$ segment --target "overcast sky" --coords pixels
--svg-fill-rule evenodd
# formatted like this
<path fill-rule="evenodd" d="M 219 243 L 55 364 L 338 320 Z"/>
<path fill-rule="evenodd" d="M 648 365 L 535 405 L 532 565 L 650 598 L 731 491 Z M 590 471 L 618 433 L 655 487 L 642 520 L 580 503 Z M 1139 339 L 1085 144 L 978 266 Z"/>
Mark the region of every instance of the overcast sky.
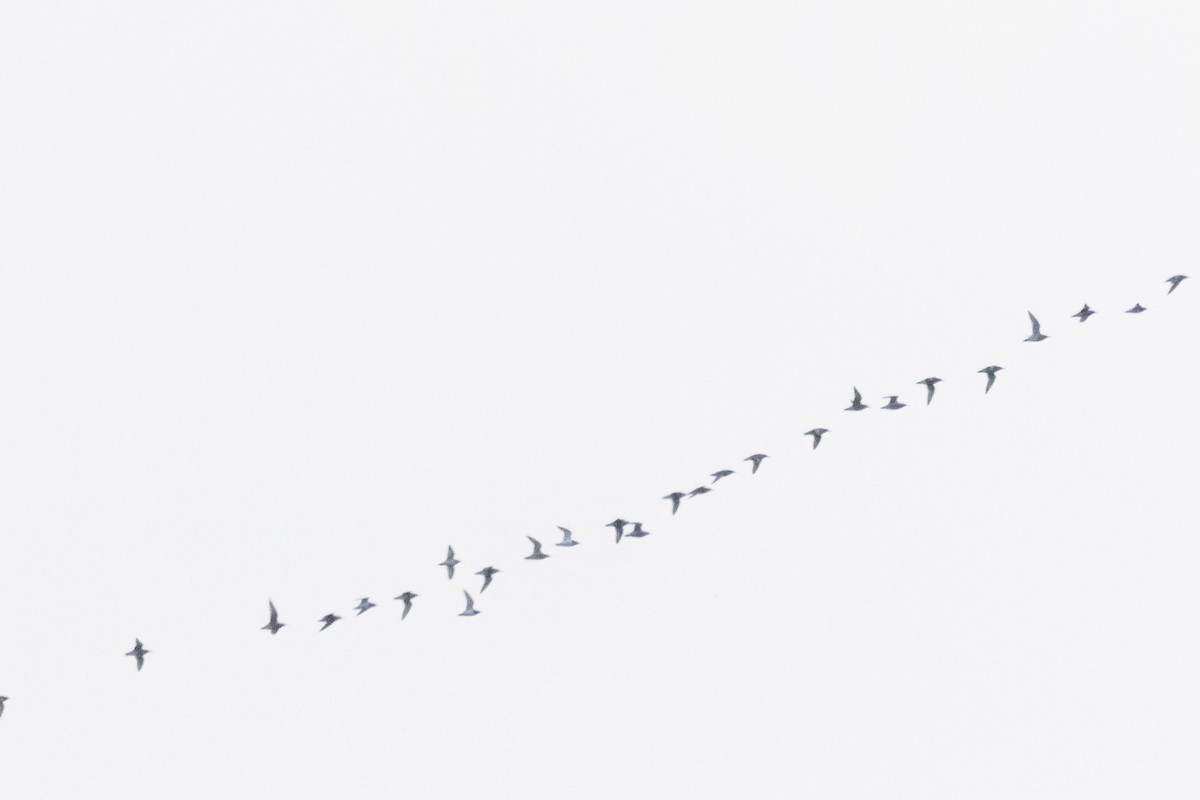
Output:
<path fill-rule="evenodd" d="M 6 799 L 651 798 L 1192 798 L 1200 794 L 1200 541 L 1196 354 L 1200 336 L 1200 6 L 1190 2 L 245 2 L 9 2 L 0 16 L 0 689 L 0 792 Z M 671 516 L 666 493 L 694 489 L 723 467 L 737 472 Z M 616 544 L 606 521 L 641 520 L 653 535 Z M 141 673 L 125 655 L 138 637 L 151 652 Z M 452 543 L 462 563 L 452 582 L 438 565 Z M 1051 338 L 1026 344 L 1030 309 Z M 572 528 L 581 546 L 556 548 L 557 524 Z M 266 634 L 268 598 L 287 627 Z M 943 378 L 928 408 L 918 379 Z M 989 395 L 977 369 L 1003 366 Z M 856 385 L 871 410 L 845 413 Z M 531 534 L 552 557 L 527 562 Z M 1083 325 L 1069 317 L 1086 302 L 1099 312 Z M 420 594 L 405 621 L 396 594 Z M 346 618 L 318 634 L 318 619 L 331 611 Z M 476 570 L 501 568 L 484 594 Z M 466 588 L 482 613 L 461 618 Z M 1167 297 L 1168 275 L 1195 274 Z M 804 430 L 830 429 L 815 452 Z M 753 477 L 744 456 L 771 455 Z M 892 393 L 909 407 L 878 410 Z M 363 595 L 379 607 L 353 617 Z"/>

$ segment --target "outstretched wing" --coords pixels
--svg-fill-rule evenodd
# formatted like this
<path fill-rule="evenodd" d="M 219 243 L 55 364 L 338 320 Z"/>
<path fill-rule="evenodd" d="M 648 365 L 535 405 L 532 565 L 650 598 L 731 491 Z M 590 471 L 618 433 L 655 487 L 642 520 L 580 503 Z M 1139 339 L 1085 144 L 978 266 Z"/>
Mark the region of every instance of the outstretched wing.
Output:
<path fill-rule="evenodd" d="M 1032 313 L 1027 311 L 1027 312 L 1032 324 L 1032 335 L 1036 336 L 1040 334 L 1040 324 L 1036 318 Z"/>

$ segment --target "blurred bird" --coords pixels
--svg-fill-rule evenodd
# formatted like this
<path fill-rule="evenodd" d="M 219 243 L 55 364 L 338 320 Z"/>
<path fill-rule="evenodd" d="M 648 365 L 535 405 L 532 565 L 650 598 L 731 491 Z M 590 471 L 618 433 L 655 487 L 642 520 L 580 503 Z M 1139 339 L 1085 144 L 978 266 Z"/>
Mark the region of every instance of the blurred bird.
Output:
<path fill-rule="evenodd" d="M 318 631 L 323 631 L 335 622 L 341 619 L 341 617 L 330 612 L 318 621 L 325 623 Z"/>
<path fill-rule="evenodd" d="M 260 629 L 265 630 L 269 630 L 273 636 L 275 634 L 286 624 L 278 622 L 278 614 L 273 602 L 269 600 L 269 610 L 270 618 L 268 623 Z"/>
<path fill-rule="evenodd" d="M 525 557 L 525 560 L 541 560 L 549 557 L 548 555 L 542 552 L 542 546 L 539 541 L 530 536 L 526 536 L 533 544 L 534 548 L 532 554 Z"/>
<path fill-rule="evenodd" d="M 854 397 L 851 405 L 843 410 L 850 411 L 860 411 L 869 407 L 861 402 L 862 396 L 858 389 L 854 386 L 853 389 Z"/>
<path fill-rule="evenodd" d="M 491 566 L 488 566 L 474 574 L 481 575 L 484 579 L 484 581 L 481 589 L 481 593 L 489 586 L 492 580 L 492 576 L 501 570 Z"/>
<path fill-rule="evenodd" d="M 464 594 L 467 602 L 466 609 L 458 615 L 461 616 L 472 616 L 481 613 L 475 609 L 473 599 L 469 593 L 464 590 Z"/>
<path fill-rule="evenodd" d="M 377 605 L 369 601 L 369 598 L 363 597 L 356 607 L 358 614 L 356 615 L 360 615 L 371 608 L 375 607 Z"/>
<path fill-rule="evenodd" d="M 927 406 L 931 403 L 935 390 L 935 384 L 942 381 L 941 379 L 936 377 L 930 377 L 917 382 L 920 384 L 924 384 L 927 389 Z"/>
<path fill-rule="evenodd" d="M 1127 310 L 1126 313 L 1133 313 L 1135 314 L 1144 312 L 1147 309 L 1139 303 L 1133 307 Z"/>
<path fill-rule="evenodd" d="M 630 523 L 620 518 L 618 518 L 607 524 L 606 527 L 612 527 L 615 529 L 616 537 L 616 542 L 619 543 L 624 533 L 624 526 Z"/>
<path fill-rule="evenodd" d="M 455 558 L 452 546 L 448 547 L 448 554 L 445 560 L 438 565 L 447 567 L 448 572 L 448 578 L 453 580 L 455 565 L 461 562 Z"/>
<path fill-rule="evenodd" d="M 560 526 L 556 526 L 563 534 L 562 540 L 556 544 L 556 546 L 565 547 L 572 547 L 579 543 L 572 538 L 572 532 L 567 528 Z"/>
<path fill-rule="evenodd" d="M 897 410 L 906 406 L 907 404 L 898 401 L 898 396 L 888 396 L 889 400 L 889 403 L 881 408 L 887 410 Z"/>
<path fill-rule="evenodd" d="M 628 537 L 635 538 L 641 538 L 650 534 L 650 531 L 643 530 L 641 522 L 634 522 L 634 528 L 627 535 Z"/>
<path fill-rule="evenodd" d="M 135 657 L 138 671 L 142 670 L 145 655 L 152 651 L 145 649 L 139 638 L 135 640 L 135 647 L 129 652 L 124 655 Z"/>
<path fill-rule="evenodd" d="M 672 501 L 672 514 L 674 515 L 679 508 L 681 499 L 686 495 L 681 492 L 674 492 L 661 499 L 668 499 Z"/>
<path fill-rule="evenodd" d="M 978 372 L 987 374 L 987 383 L 985 389 L 985 393 L 989 392 L 995 380 L 995 375 L 997 371 L 1003 369 L 1003 367 L 997 366 L 989 366 L 978 371 Z"/>
<path fill-rule="evenodd" d="M 756 473 L 763 459 L 769 457 L 765 454 L 754 454 L 742 460 L 752 462 L 752 474 Z"/>
<path fill-rule="evenodd" d="M 1032 334 L 1023 341 L 1030 342 L 1039 342 L 1049 337 L 1041 333 L 1040 324 L 1036 318 L 1031 312 L 1027 312 L 1032 324 Z"/>
<path fill-rule="evenodd" d="M 9 698 L 6 696 L 0 696 L 0 716 L 2 716 L 4 711 L 4 704 Z"/>
<path fill-rule="evenodd" d="M 714 479 L 712 483 L 714 484 L 722 478 L 734 474 L 734 470 L 723 469 L 711 474 Z"/>
<path fill-rule="evenodd" d="M 393 599 L 404 601 L 404 606 L 402 614 L 402 620 L 405 618 L 412 608 L 412 600 L 419 596 L 411 591 L 407 591 L 397 596 Z"/>
<path fill-rule="evenodd" d="M 813 449 L 815 450 L 819 444 L 823 435 L 828 432 L 828 429 L 820 428 L 814 428 L 803 435 L 813 436 Z"/>
<path fill-rule="evenodd" d="M 1172 284 L 1168 290 L 1168 294 L 1172 293 L 1182 281 L 1186 279 L 1188 276 L 1180 274 L 1168 278 L 1166 282 Z"/>
<path fill-rule="evenodd" d="M 706 486 L 700 486 L 688 493 L 688 497 L 693 497 L 707 493 L 713 490 Z"/>
<path fill-rule="evenodd" d="M 1083 308 L 1071 317 L 1075 318 L 1079 318 L 1080 322 L 1085 322 L 1092 314 L 1097 313 L 1086 304 L 1084 304 Z"/>

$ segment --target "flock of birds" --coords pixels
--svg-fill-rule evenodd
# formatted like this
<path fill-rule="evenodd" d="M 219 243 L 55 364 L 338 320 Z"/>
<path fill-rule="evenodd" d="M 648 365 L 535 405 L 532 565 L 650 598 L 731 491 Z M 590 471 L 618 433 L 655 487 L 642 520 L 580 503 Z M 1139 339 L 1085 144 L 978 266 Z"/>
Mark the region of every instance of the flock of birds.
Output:
<path fill-rule="evenodd" d="M 671 502 L 671 514 L 677 513 L 683 500 L 712 492 L 711 486 L 733 474 L 735 470 L 723 469 L 711 474 L 712 482 L 687 492 L 674 491 L 662 498 Z M 640 522 L 617 518 L 605 525 L 614 529 L 617 544 L 624 538 L 640 538 L 650 534 Z M 287 624 L 279 620 L 279 614 L 273 602 L 269 600 L 269 621 L 261 628 L 275 635 Z M 135 659 L 137 670 L 141 670 L 150 651 L 136 638 L 135 646 L 124 655 Z M 445 559 L 437 564 L 446 569 L 448 579 L 453 580 L 456 566 L 461 563 L 450 545 Z M 1032 331 L 1024 341 L 1037 343 L 1050 337 L 1042 332 L 1040 322 L 1028 311 Z M 406 591 L 393 598 L 403 602 L 402 620 L 408 616 L 418 595 L 411 591 Z M 490 586 L 494 577 L 500 570 L 493 566 L 487 566 L 473 574 L 483 577 L 480 594 Z M 533 550 L 524 560 L 538 561 L 550 557 L 543 551 L 541 541 L 527 535 Z M 996 373 L 1004 368 L 992 364 L 977 371 L 986 375 L 985 393 L 990 392 L 996 380 Z M 935 385 L 943 381 L 937 377 L 927 377 L 916 383 L 926 387 L 926 405 L 934 399 Z M 480 613 L 470 592 L 464 590 L 465 608 L 458 616 L 471 617 Z M 853 387 L 853 399 L 846 411 L 856 412 L 868 409 L 857 387 Z M 563 538 L 554 545 L 565 548 L 579 545 L 568 528 L 558 526 Z M 819 427 L 807 431 L 804 435 L 812 437 L 812 448 L 816 449 L 830 429 Z M 756 473 L 768 455 L 756 452 L 743 460 L 751 463 L 751 475 Z M 884 410 L 898 410 L 907 406 L 896 395 L 887 395 L 888 403 L 879 407 Z M 363 597 L 353 609 L 360 615 L 377 606 L 369 597 Z M 322 631 L 343 618 L 335 613 L 328 613 L 318 621 Z M 1097 312 L 1085 304 L 1080 311 L 1070 316 L 1084 323 Z M 1169 296 L 1188 276 L 1180 274 L 1167 278 Z M 1124 312 L 1138 315 L 1148 310 L 1139 303 Z M 0 695 L 0 716 L 8 698 Z"/>

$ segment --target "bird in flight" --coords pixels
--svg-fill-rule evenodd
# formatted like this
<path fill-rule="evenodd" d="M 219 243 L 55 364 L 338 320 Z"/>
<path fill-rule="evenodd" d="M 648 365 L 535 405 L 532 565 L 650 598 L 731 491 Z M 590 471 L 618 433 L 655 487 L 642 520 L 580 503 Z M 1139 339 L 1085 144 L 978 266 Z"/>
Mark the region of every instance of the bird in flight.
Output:
<path fill-rule="evenodd" d="M 481 613 L 475 609 L 473 599 L 469 593 L 464 590 L 464 594 L 467 602 L 466 609 L 458 615 L 461 616 L 473 616 Z"/>
<path fill-rule="evenodd" d="M 685 494 L 681 492 L 674 492 L 661 499 L 668 499 L 672 501 L 672 515 L 675 514 L 680 506 L 680 502 L 683 497 L 685 497 Z"/>
<path fill-rule="evenodd" d="M 1168 290 L 1168 294 L 1172 293 L 1182 281 L 1186 279 L 1188 276 L 1180 274 L 1168 278 L 1166 282 L 1172 284 Z"/>
<path fill-rule="evenodd" d="M 1083 308 L 1071 317 L 1075 318 L 1079 318 L 1080 322 L 1085 322 L 1092 314 L 1097 313 L 1086 304 L 1084 304 Z"/>
<path fill-rule="evenodd" d="M 448 546 L 448 554 L 445 560 L 439 563 L 440 566 L 445 566 L 448 571 L 448 578 L 453 579 L 455 565 L 461 562 L 455 558 L 452 546 Z"/>
<path fill-rule="evenodd" d="M 561 526 L 557 526 L 559 530 L 563 533 L 563 537 L 561 541 L 555 544 L 556 546 L 567 547 L 575 546 L 579 543 L 572 538 L 572 532 L 568 529 Z"/>
<path fill-rule="evenodd" d="M 1133 313 L 1135 314 L 1144 312 L 1147 309 L 1139 303 L 1133 307 L 1127 310 L 1126 313 Z"/>
<path fill-rule="evenodd" d="M 491 566 L 488 566 L 474 574 L 480 575 L 484 578 L 484 582 L 480 591 L 484 591 L 490 584 L 492 580 L 492 576 L 501 570 Z"/>
<path fill-rule="evenodd" d="M 726 477 L 735 473 L 733 470 L 723 469 L 711 474 L 714 479 L 712 483 L 714 484 L 722 478 Z"/>
<path fill-rule="evenodd" d="M 815 450 L 819 444 L 823 435 L 828 432 L 828 429 L 820 428 L 815 428 L 803 434 L 806 435 L 813 436 L 813 449 Z"/>
<path fill-rule="evenodd" d="M 1032 325 L 1032 334 L 1023 341 L 1030 342 L 1039 342 L 1049 337 L 1041 332 L 1040 324 L 1036 318 L 1031 312 L 1027 312 Z"/>
<path fill-rule="evenodd" d="M 898 401 L 898 396 L 888 396 L 889 400 L 889 403 L 881 408 L 887 410 L 897 410 L 906 406 L 907 404 Z"/>
<path fill-rule="evenodd" d="M 934 385 L 939 382 L 941 382 L 941 379 L 936 377 L 930 377 L 918 382 L 918 384 L 922 384 L 926 386 L 927 390 L 927 405 L 930 404 L 934 395 L 935 389 Z"/>
<path fill-rule="evenodd" d="M 616 534 L 616 542 L 619 543 L 624 533 L 624 526 L 630 523 L 620 518 L 618 518 L 607 524 L 606 527 L 614 527 Z"/>
<path fill-rule="evenodd" d="M 145 649 L 139 638 L 135 640 L 135 647 L 124 655 L 135 657 L 138 671 L 142 670 L 145 655 L 152 651 Z"/>
<path fill-rule="evenodd" d="M 688 493 L 688 497 L 693 497 L 707 493 L 713 490 L 706 486 L 700 486 Z"/>
<path fill-rule="evenodd" d="M 260 629 L 265 630 L 269 630 L 273 636 L 275 634 L 286 624 L 278 622 L 278 613 L 271 600 L 269 603 L 269 608 L 270 618 L 268 623 Z"/>
<path fill-rule="evenodd" d="M 853 389 L 854 397 L 851 405 L 843 410 L 850 411 L 860 411 L 869 407 L 861 402 L 862 396 L 858 389 L 854 386 Z"/>
<path fill-rule="evenodd" d="M 542 544 L 537 540 L 530 536 L 526 536 L 533 544 L 534 548 L 532 554 L 525 557 L 525 560 L 541 560 L 549 557 L 548 555 L 542 552 Z"/>
<path fill-rule="evenodd" d="M 641 538 L 650 534 L 650 531 L 643 530 L 641 522 L 635 522 L 633 530 L 627 534 L 628 537 L 637 538 Z"/>
<path fill-rule="evenodd" d="M 6 696 L 0 696 L 0 716 L 2 716 L 4 711 L 4 704 L 9 698 Z"/>
<path fill-rule="evenodd" d="M 377 605 L 369 601 L 369 598 L 363 597 L 356 607 L 358 614 L 356 615 L 360 615 L 371 608 L 375 607 Z"/>
<path fill-rule="evenodd" d="M 768 457 L 766 454 L 754 454 L 742 460 L 752 462 L 752 474 L 755 474 L 761 464 L 762 460 Z"/>
<path fill-rule="evenodd" d="M 410 591 L 406 591 L 393 599 L 404 601 L 404 608 L 402 614 L 402 620 L 405 618 L 412 608 L 412 600 L 418 596 L 417 594 Z"/>
<path fill-rule="evenodd" d="M 988 375 L 987 382 L 985 389 L 985 393 L 989 392 L 995 380 L 995 375 L 997 371 L 1003 369 L 1003 367 L 997 366 L 990 366 L 977 371 Z"/>
<path fill-rule="evenodd" d="M 331 613 L 318 620 L 324 623 L 318 631 L 323 631 L 335 622 L 341 619 L 341 617 L 335 614 Z"/>

